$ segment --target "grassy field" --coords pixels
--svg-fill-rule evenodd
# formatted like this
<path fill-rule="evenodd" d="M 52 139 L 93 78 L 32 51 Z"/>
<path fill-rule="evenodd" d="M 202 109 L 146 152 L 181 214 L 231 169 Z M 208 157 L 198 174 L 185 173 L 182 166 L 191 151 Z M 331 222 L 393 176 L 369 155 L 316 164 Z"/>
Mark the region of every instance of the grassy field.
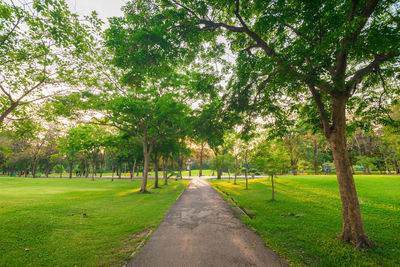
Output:
<path fill-rule="evenodd" d="M 139 194 L 133 193 L 139 189 L 141 181 L 123 181 L 97 180 L 93 182 L 86 179 L 64 179 L 0 178 L 0 266 L 119 266 L 126 260 L 149 231 L 157 227 L 168 210 L 185 187 L 189 181 L 170 181 L 169 185 L 153 190 L 148 194 Z"/>
<path fill-rule="evenodd" d="M 341 232 L 341 215 L 340 202 L 337 182 L 335 176 L 295 176 L 279 177 L 275 180 L 276 184 L 275 201 L 270 201 L 271 196 L 270 179 L 249 180 L 249 190 L 245 190 L 245 183 L 241 180 L 237 186 L 226 180 L 214 180 L 210 182 L 231 201 L 226 195 L 227 193 L 254 218 L 243 216 L 242 220 L 264 239 L 267 245 L 294 266 L 300 265 L 321 266 L 400 266 L 400 177 L 386 176 L 359 176 L 355 177 L 359 197 L 362 203 L 361 207 L 366 230 L 370 238 L 378 244 L 372 248 L 356 252 L 351 245 L 343 243 L 334 236 Z M 293 215 L 304 215 L 300 218 Z"/>

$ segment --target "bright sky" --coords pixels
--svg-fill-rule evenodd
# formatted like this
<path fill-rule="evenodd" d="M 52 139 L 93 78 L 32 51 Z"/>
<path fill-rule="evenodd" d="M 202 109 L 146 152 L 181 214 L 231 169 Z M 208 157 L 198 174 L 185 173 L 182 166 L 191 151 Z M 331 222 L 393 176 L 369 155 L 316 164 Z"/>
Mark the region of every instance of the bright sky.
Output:
<path fill-rule="evenodd" d="M 108 17 L 121 16 L 122 14 L 121 7 L 125 4 L 126 0 L 66 0 L 66 1 L 70 7 L 70 10 L 77 13 L 82 16 L 89 15 L 94 10 L 96 10 L 100 18 L 106 22 Z"/>

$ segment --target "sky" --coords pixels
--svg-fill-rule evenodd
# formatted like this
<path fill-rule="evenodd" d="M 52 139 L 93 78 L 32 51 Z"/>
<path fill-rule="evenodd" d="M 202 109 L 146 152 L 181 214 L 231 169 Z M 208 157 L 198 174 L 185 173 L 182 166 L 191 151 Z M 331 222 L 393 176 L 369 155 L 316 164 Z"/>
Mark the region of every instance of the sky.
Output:
<path fill-rule="evenodd" d="M 106 22 L 108 17 L 118 16 L 122 15 L 121 7 L 125 4 L 126 0 L 66 0 L 66 1 L 70 7 L 70 10 L 77 13 L 82 16 L 89 15 L 94 10 L 96 10 L 100 18 Z"/>

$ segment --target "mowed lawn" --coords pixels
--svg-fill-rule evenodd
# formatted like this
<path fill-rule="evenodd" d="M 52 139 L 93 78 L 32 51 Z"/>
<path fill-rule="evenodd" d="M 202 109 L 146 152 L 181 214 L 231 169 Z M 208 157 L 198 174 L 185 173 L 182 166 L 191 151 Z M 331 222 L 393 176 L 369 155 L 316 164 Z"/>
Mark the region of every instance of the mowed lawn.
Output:
<path fill-rule="evenodd" d="M 50 178 L 46 179 L 18 178 L 0 178 L 0 266 L 119 266 L 127 259 L 150 230 L 156 228 L 162 220 L 165 214 L 186 186 L 189 181 L 169 181 L 169 186 L 163 186 L 159 189 L 150 190 L 150 194 L 139 194 L 135 193 L 139 188 L 142 181 L 117 180 L 113 182 L 109 180 L 69 179 Z"/>
<path fill-rule="evenodd" d="M 269 179 L 249 180 L 249 189 L 245 191 L 245 182 L 241 179 L 238 185 L 233 185 L 233 182 L 213 180 L 211 182 L 213 186 L 229 195 L 254 218 L 242 217 L 243 221 L 265 240 L 266 244 L 292 265 L 329 266 L 400 266 L 400 177 L 396 176 L 355 176 L 358 195 L 362 203 L 361 208 L 367 234 L 376 244 L 373 248 L 360 251 L 355 251 L 351 245 L 346 245 L 334 236 L 340 233 L 342 224 L 339 194 L 336 176 L 282 176 L 274 179 L 276 185 L 275 194 L 276 201 L 271 201 L 271 188 Z M 293 215 L 303 215 L 301 218 Z"/>

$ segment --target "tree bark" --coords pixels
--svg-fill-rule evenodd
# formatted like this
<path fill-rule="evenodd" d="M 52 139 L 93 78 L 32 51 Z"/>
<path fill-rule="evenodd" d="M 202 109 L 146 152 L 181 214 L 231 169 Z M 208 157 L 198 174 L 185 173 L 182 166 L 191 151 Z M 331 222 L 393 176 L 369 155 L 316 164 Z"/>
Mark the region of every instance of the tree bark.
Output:
<path fill-rule="evenodd" d="M 95 169 L 95 160 L 92 160 L 92 164 L 91 162 L 92 166 L 91 181 L 94 181 Z"/>
<path fill-rule="evenodd" d="M 163 155 L 163 173 L 164 181 L 164 185 L 168 185 L 168 178 L 166 166 L 166 161 Z"/>
<path fill-rule="evenodd" d="M 139 192 L 142 193 L 148 192 L 147 189 L 148 170 L 148 169 L 150 153 L 146 151 L 145 153 L 144 151 L 144 165 L 143 170 L 142 183 L 141 188 Z"/>
<path fill-rule="evenodd" d="M 353 175 L 351 169 L 351 164 L 349 158 L 346 141 L 346 118 L 345 111 L 347 98 L 340 93 L 336 93 L 332 98 L 332 120 L 334 128 L 332 129 L 327 137 L 333 153 L 334 162 L 335 162 L 341 200 L 343 224 L 343 229 L 339 237 L 346 241 L 350 241 L 354 242 L 357 249 L 364 245 L 371 245 L 371 242 L 367 236 L 364 228 Z"/>
<path fill-rule="evenodd" d="M 69 176 L 70 180 L 72 177 L 72 173 L 73 169 L 72 171 L 73 164 L 72 159 L 70 159 L 69 166 Z"/>
<path fill-rule="evenodd" d="M 235 186 L 237 184 L 236 180 L 237 182 L 238 167 L 238 158 L 236 155 L 235 162 L 235 173 L 234 182 Z"/>
<path fill-rule="evenodd" d="M 159 188 L 158 181 L 158 156 L 156 152 L 154 154 L 154 171 L 155 173 L 154 184 L 153 188 Z"/>
<path fill-rule="evenodd" d="M 36 177 L 37 163 L 37 157 L 35 156 L 32 169 L 32 177 L 34 178 Z"/>
<path fill-rule="evenodd" d="M 50 160 L 51 159 L 47 158 L 46 165 L 46 173 L 45 174 L 46 178 L 48 178 L 50 167 Z"/>

